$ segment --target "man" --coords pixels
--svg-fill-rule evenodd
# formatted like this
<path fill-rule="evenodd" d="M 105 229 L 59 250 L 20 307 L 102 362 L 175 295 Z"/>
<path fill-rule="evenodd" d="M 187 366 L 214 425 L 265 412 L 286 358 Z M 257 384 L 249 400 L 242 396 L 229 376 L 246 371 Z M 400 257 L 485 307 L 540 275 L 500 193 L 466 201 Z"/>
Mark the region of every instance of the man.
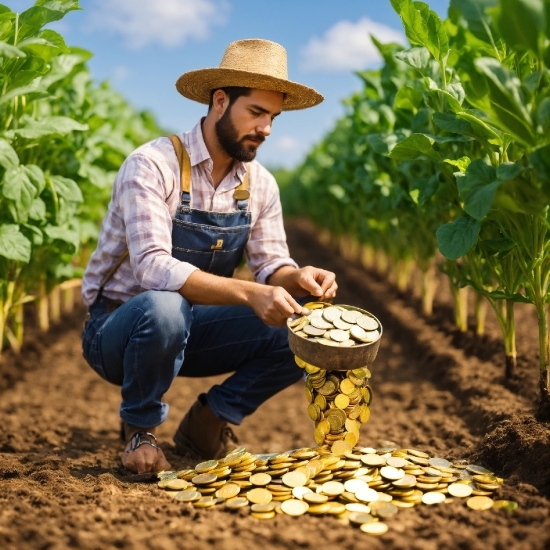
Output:
<path fill-rule="evenodd" d="M 218 68 L 195 70 L 181 76 L 175 86 L 183 96 L 210 105 L 207 115 L 188 133 L 155 140 L 138 148 L 126 159 L 115 180 L 112 197 L 97 246 L 83 277 L 83 299 L 90 310 L 83 335 L 83 350 L 86 360 L 105 380 L 122 386 L 121 416 L 126 443 L 121 463 L 137 473 L 165 470 L 170 467 L 155 438 L 155 428 L 167 419 L 168 407 L 161 399 L 176 376 L 205 376 L 233 372 L 232 376 L 199 397 L 182 420 L 174 438 L 178 453 L 190 452 L 205 459 L 220 457 L 227 451 L 232 434 L 227 423 L 238 424 L 266 400 L 301 377 L 288 346 L 285 320 L 304 309 L 296 300 L 311 294 L 322 300 L 334 298 L 337 287 L 334 274 L 311 266 L 299 268 L 289 256 L 276 181 L 254 158 L 258 147 L 270 135 L 272 123 L 281 111 L 315 106 L 324 98 L 313 89 L 287 80 L 285 49 L 266 40 L 242 40 L 229 45 Z M 229 278 L 244 254 L 257 282 L 242 281 Z"/>

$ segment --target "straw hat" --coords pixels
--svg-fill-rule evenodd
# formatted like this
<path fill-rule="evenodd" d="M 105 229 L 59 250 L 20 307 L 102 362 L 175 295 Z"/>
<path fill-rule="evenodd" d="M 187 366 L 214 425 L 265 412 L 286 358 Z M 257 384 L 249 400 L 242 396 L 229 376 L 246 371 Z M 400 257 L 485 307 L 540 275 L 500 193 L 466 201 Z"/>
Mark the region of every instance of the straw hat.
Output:
<path fill-rule="evenodd" d="M 288 80 L 286 51 L 281 45 L 267 40 L 255 39 L 248 39 L 234 42 L 229 44 L 225 52 L 219 67 L 194 70 L 183 74 L 176 82 L 176 88 L 184 97 L 209 105 L 211 91 L 223 87 L 236 86 L 275 91 L 285 93 L 282 110 L 293 110 L 302 109 L 314 106 L 322 102 L 324 97 L 315 90 L 306 86 Z"/>

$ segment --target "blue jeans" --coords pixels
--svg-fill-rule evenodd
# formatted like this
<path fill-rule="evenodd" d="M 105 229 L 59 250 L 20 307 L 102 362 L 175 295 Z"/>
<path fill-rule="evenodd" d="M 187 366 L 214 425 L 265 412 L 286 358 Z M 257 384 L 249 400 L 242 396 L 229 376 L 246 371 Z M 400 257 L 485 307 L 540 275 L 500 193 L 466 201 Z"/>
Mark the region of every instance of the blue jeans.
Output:
<path fill-rule="evenodd" d="M 105 302 L 101 301 L 90 308 L 90 316 L 83 333 L 83 353 L 86 360 L 99 375 L 111 383 L 122 386 L 122 402 L 119 415 L 126 423 L 143 428 L 151 428 L 165 422 L 169 406 L 161 401 L 176 376 L 199 377 L 234 373 L 221 384 L 213 386 L 206 395 L 207 403 L 218 418 L 237 425 L 270 397 L 300 379 L 302 372 L 296 365 L 288 345 L 287 328 L 267 327 L 251 309 L 244 306 L 191 306 L 179 293 L 164 291 L 146 291 L 132 298 L 112 312 L 107 312 Z"/>

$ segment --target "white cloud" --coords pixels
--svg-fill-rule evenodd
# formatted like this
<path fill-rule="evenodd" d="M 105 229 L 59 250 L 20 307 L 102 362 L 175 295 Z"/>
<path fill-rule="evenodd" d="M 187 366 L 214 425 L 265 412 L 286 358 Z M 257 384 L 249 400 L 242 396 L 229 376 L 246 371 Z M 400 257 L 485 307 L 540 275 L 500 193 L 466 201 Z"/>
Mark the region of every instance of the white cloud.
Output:
<path fill-rule="evenodd" d="M 370 34 L 382 43 L 395 42 L 407 44 L 403 33 L 393 28 L 365 17 L 361 19 L 356 23 L 344 20 L 337 23 L 325 32 L 321 38 L 312 37 L 307 45 L 302 49 L 302 68 L 306 70 L 333 71 L 342 71 L 357 70 L 378 64 L 382 58 L 372 42 Z"/>
<path fill-rule="evenodd" d="M 114 81 L 119 83 L 127 80 L 131 76 L 132 72 L 127 66 L 121 65 L 117 65 L 111 69 L 111 76 Z"/>
<path fill-rule="evenodd" d="M 188 38 L 203 39 L 207 37 L 212 27 L 225 22 L 228 7 L 225 0 L 97 0 L 90 17 L 90 31 L 109 31 L 122 37 L 126 45 L 134 50 L 153 43 L 159 44 L 167 48 L 172 48 L 184 44 Z"/>
<path fill-rule="evenodd" d="M 295 138 L 291 136 L 287 135 L 286 136 L 282 136 L 276 139 L 274 143 L 274 146 L 277 151 L 284 152 L 290 152 L 302 149 L 302 144 Z"/>

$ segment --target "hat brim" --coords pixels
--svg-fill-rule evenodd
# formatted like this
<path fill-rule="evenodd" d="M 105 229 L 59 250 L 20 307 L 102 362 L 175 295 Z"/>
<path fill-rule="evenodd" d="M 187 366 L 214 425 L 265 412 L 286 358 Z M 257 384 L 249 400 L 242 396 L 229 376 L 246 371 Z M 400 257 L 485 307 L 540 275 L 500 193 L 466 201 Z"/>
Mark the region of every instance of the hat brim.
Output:
<path fill-rule="evenodd" d="M 312 107 L 322 102 L 324 97 L 314 89 L 301 84 L 267 75 L 240 70 L 217 68 L 208 68 L 191 71 L 183 74 L 176 82 L 178 92 L 189 99 L 209 105 L 211 91 L 223 87 L 235 86 L 266 90 L 277 91 L 285 94 L 282 110 L 297 110 Z"/>

